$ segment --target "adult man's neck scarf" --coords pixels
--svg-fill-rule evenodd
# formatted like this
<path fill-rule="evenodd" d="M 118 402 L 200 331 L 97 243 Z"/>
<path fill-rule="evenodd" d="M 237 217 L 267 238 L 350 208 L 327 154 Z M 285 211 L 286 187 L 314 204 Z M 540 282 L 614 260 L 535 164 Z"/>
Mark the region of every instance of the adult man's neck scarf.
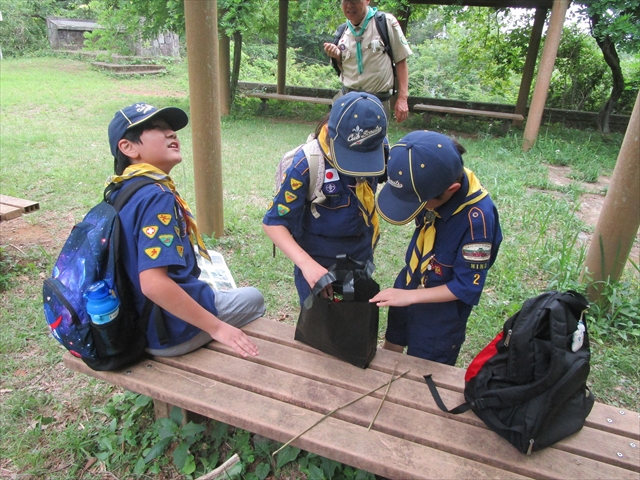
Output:
<path fill-rule="evenodd" d="M 154 180 L 158 183 L 169 188 L 174 195 L 181 210 L 187 226 L 187 231 L 190 241 L 194 248 L 198 248 L 200 255 L 210 261 L 211 259 L 201 236 L 194 217 L 187 203 L 179 194 L 171 177 L 161 170 L 151 164 L 141 163 L 140 164 L 130 165 L 125 169 L 122 175 L 115 175 L 108 178 L 107 183 L 119 183 L 137 177 L 145 176 Z"/>
<path fill-rule="evenodd" d="M 379 221 L 379 217 L 375 208 L 375 197 L 372 189 L 365 177 L 358 177 L 355 190 L 355 194 L 358 201 L 358 206 L 362 213 L 366 226 L 373 225 L 372 249 L 375 250 L 380 236 Z M 328 126 L 324 125 L 319 134 L 318 141 L 325 156 L 329 163 L 335 168 L 335 161 L 331 158 L 328 137 Z"/>
<path fill-rule="evenodd" d="M 420 232 L 412 252 L 406 275 L 406 285 L 409 286 L 413 279 L 418 285 L 421 284 L 430 263 L 433 257 L 431 254 L 436 236 L 435 219 L 440 217 L 437 212 L 431 210 L 433 214 L 431 219 L 425 222 Z M 488 191 L 484 189 L 475 175 L 471 170 L 464 168 L 469 184 L 469 188 L 464 202 L 453 212 L 452 216 L 457 214 L 466 207 L 476 203 L 488 195 Z"/>
<path fill-rule="evenodd" d="M 346 23 L 349 29 L 354 36 L 356 40 L 356 52 L 358 67 L 358 73 L 361 74 L 364 72 L 364 68 L 362 58 L 362 50 L 361 46 L 362 36 L 370 20 L 375 14 L 378 8 L 374 7 L 368 7 L 367 13 L 364 19 L 361 23 L 358 32 L 349 19 Z"/>

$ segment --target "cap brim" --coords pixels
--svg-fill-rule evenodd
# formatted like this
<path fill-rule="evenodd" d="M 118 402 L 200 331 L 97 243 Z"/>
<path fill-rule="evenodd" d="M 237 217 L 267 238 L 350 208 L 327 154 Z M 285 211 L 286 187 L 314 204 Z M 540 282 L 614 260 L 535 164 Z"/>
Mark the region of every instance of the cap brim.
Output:
<path fill-rule="evenodd" d="M 156 117 L 160 117 L 165 120 L 174 131 L 182 130 L 188 123 L 188 116 L 182 109 L 175 107 L 165 107 L 157 110 L 148 116 L 133 123 L 126 128 L 128 130 L 148 121 Z"/>
<path fill-rule="evenodd" d="M 381 142 L 380 146 L 368 151 L 357 151 L 341 145 L 330 138 L 330 146 L 331 156 L 335 163 L 337 170 L 341 173 L 351 176 L 379 176 L 384 174 L 385 170 L 385 157 L 384 142 Z"/>
<path fill-rule="evenodd" d="M 384 220 L 392 224 L 403 225 L 414 219 L 423 209 L 426 203 L 417 201 L 413 202 L 398 199 L 394 193 L 397 189 L 386 183 L 379 192 L 375 200 L 378 213 Z"/>

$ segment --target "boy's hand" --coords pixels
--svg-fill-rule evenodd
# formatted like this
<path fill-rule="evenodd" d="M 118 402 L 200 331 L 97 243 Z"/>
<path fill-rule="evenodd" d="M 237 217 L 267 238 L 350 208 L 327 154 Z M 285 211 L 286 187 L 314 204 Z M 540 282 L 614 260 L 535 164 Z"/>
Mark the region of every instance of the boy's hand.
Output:
<path fill-rule="evenodd" d="M 312 289 L 315 285 L 324 275 L 328 273 L 327 269 L 318 263 L 312 260 L 306 265 L 300 268 L 305 279 Z M 321 292 L 322 298 L 330 298 L 333 296 L 333 292 L 332 285 L 328 284 Z"/>
<path fill-rule="evenodd" d="M 243 331 L 235 327 L 221 321 L 216 331 L 212 338 L 226 345 L 231 347 L 240 355 L 245 358 L 248 356 L 257 356 L 259 353 L 257 347 Z"/>
<path fill-rule="evenodd" d="M 368 301 L 371 303 L 376 303 L 377 306 L 382 307 L 394 306 L 399 307 L 409 306 L 415 302 L 413 297 L 415 293 L 415 290 L 408 290 L 393 288 L 390 288 L 383 290 Z"/>

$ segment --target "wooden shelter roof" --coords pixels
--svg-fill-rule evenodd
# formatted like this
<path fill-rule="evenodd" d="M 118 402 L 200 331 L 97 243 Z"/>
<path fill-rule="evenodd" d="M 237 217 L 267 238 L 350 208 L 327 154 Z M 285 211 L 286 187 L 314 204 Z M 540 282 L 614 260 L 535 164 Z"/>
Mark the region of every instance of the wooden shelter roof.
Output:
<path fill-rule="evenodd" d="M 411 0 L 411 4 L 430 5 L 449 5 L 498 8 L 527 8 L 531 9 L 538 8 L 552 8 L 553 0 Z"/>

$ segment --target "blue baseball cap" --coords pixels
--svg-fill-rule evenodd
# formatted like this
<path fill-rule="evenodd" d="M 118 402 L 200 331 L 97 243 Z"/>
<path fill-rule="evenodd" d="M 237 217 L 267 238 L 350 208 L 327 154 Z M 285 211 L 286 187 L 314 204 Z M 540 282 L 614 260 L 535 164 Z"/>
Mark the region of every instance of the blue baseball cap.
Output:
<path fill-rule="evenodd" d="M 156 116 L 161 116 L 175 132 L 185 127 L 188 123 L 188 116 L 184 111 L 176 107 L 167 107 L 158 109 L 151 105 L 141 102 L 126 107 L 116 112 L 108 127 L 109 142 L 112 155 L 115 157 L 118 150 L 118 142 L 125 136 L 126 131 L 147 121 Z"/>
<path fill-rule="evenodd" d="M 339 172 L 351 176 L 378 176 L 383 174 L 385 170 L 385 162 L 384 141 L 387 129 L 387 118 L 383 107 L 378 98 L 367 93 L 353 91 L 339 98 L 333 103 L 328 123 L 331 155 Z"/>
<path fill-rule="evenodd" d="M 380 215 L 387 221 L 393 224 L 405 224 L 414 219 L 428 201 L 444 193 L 463 173 L 463 162 L 462 157 L 451 138 L 439 133 L 421 130 L 413 132 L 405 136 L 391 148 L 387 166 L 388 179 L 376 198 L 376 206 Z"/>

